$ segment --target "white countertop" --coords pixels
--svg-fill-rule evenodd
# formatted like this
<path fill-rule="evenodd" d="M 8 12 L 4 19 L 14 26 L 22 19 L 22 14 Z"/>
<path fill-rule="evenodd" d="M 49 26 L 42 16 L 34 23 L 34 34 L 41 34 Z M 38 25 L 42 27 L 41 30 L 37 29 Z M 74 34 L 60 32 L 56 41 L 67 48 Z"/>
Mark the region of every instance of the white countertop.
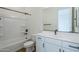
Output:
<path fill-rule="evenodd" d="M 57 32 L 56 36 L 52 30 L 52 32 L 50 31 L 44 31 L 41 33 L 36 34 L 38 35 L 51 38 L 62 40 L 71 42 L 75 43 L 79 43 L 79 34 L 77 33 L 67 33 L 61 32 Z"/>

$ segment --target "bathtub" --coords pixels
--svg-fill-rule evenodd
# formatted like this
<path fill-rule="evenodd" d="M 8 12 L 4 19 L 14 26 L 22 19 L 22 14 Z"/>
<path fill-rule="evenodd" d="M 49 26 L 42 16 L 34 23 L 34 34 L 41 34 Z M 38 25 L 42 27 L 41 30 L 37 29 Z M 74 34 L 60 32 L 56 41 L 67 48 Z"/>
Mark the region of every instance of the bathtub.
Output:
<path fill-rule="evenodd" d="M 10 41 L 6 43 L 0 43 L 0 52 L 15 52 L 20 49 L 24 47 L 24 42 L 27 40 L 21 40 L 17 41 L 15 40 L 11 42 Z"/>

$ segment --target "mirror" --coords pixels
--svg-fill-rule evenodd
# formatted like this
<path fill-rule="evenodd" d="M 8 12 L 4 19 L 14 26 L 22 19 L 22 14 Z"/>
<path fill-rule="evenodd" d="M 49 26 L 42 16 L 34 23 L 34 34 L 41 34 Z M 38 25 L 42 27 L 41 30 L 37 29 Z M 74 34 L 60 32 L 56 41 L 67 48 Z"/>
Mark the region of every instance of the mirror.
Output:
<path fill-rule="evenodd" d="M 43 30 L 46 31 L 53 31 L 57 29 L 58 31 L 67 32 L 79 32 L 79 15 L 78 17 L 79 13 L 79 8 L 77 7 L 50 7 L 48 8 L 44 8 L 43 11 Z"/>

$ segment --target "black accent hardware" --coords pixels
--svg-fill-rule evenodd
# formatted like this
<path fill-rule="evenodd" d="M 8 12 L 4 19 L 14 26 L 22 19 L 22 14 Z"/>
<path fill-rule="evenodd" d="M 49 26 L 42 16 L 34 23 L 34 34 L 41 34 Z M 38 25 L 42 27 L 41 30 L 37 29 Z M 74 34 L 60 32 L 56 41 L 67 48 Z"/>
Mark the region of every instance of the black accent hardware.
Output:
<path fill-rule="evenodd" d="M 43 44 L 43 49 L 45 46 L 43 42 Z"/>
<path fill-rule="evenodd" d="M 25 32 L 28 32 L 28 29 L 26 29 Z"/>
<path fill-rule="evenodd" d="M 69 45 L 69 47 L 77 49 L 79 49 L 79 47 L 77 47 Z"/>
<path fill-rule="evenodd" d="M 61 52 L 61 49 L 59 49 L 59 52 Z"/>
<path fill-rule="evenodd" d="M 0 19 L 1 21 L 1 17 Z"/>
<path fill-rule="evenodd" d="M 56 36 L 58 30 L 57 29 L 54 31 L 55 33 Z"/>

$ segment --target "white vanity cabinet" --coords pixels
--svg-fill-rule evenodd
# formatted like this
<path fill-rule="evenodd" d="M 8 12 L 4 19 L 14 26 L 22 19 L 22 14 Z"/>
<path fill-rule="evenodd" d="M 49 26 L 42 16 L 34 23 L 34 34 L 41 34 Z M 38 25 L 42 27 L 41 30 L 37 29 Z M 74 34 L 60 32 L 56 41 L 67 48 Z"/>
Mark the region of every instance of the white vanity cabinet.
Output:
<path fill-rule="evenodd" d="M 61 52 L 62 50 L 61 51 L 62 47 L 62 42 L 59 40 L 51 38 L 46 38 L 45 36 L 44 46 L 45 44 L 45 51 L 48 52 Z"/>
<path fill-rule="evenodd" d="M 37 36 L 36 39 L 36 51 L 39 52 L 44 52 L 44 37 L 40 36 Z"/>
<path fill-rule="evenodd" d="M 39 52 L 61 52 L 61 51 L 62 45 L 61 47 L 62 43 L 61 45 L 62 42 L 57 40 L 45 37 L 41 36 L 37 36 L 36 41 L 36 51 Z"/>
<path fill-rule="evenodd" d="M 41 36 L 37 36 L 36 41 L 36 51 L 39 52 L 79 52 L 79 44 L 74 43 L 61 40 L 52 38 L 45 37 Z"/>
<path fill-rule="evenodd" d="M 61 52 L 61 47 L 53 44 L 47 43 L 45 43 L 45 52 Z"/>
<path fill-rule="evenodd" d="M 79 44 L 70 42 L 63 41 L 63 52 L 79 52 Z"/>

